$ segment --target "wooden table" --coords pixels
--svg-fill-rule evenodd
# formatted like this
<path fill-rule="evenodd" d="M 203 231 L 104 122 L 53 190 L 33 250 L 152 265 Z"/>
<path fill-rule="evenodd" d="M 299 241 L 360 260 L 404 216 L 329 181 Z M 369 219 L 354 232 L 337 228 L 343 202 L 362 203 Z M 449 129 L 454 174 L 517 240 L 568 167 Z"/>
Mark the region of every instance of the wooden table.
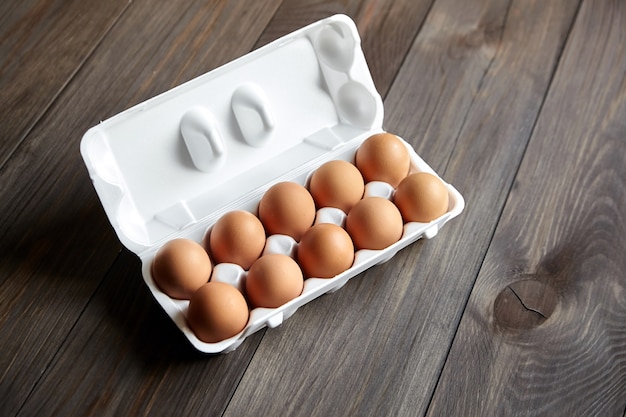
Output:
<path fill-rule="evenodd" d="M 138 0 L 23 0 L 0 4 L 0 416 L 140 415 L 315 416 L 374 415 L 501 416 L 505 415 L 622 416 L 626 413 L 626 2 L 621 0 L 420 0 L 213 2 Z M 91 184 L 78 149 L 83 132 L 100 121 L 307 24 L 336 13 L 346 13 L 356 21 L 370 69 L 385 106 L 385 129 L 406 138 L 423 158 L 466 197 L 466 210 L 432 239 L 411 244 L 390 261 L 355 277 L 341 290 L 314 300 L 277 328 L 256 332 L 231 354 L 208 356 L 194 350 L 151 296 L 142 279 L 139 260 L 119 243 Z"/>

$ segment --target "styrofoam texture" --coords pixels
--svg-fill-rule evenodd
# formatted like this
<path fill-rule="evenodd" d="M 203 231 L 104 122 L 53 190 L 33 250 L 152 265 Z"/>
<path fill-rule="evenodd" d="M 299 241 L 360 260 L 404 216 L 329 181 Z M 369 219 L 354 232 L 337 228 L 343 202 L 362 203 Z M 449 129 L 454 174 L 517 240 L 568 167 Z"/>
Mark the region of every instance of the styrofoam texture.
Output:
<path fill-rule="evenodd" d="M 353 161 L 357 147 L 371 135 L 382 131 L 383 107 L 361 50 L 356 26 L 347 16 L 337 15 L 320 21 L 290 34 L 234 61 L 108 119 L 88 131 L 81 142 L 81 153 L 106 213 L 121 242 L 140 257 L 144 279 L 155 298 L 197 350 L 208 353 L 225 353 L 236 349 L 246 337 L 262 328 L 278 326 L 301 306 L 321 295 L 338 290 L 350 279 L 372 266 L 387 261 L 403 248 L 421 237 L 433 238 L 443 225 L 464 210 L 463 197 L 449 184 L 450 207 L 448 212 L 431 223 L 405 223 L 402 239 L 384 250 L 359 250 L 352 268 L 331 279 L 308 278 L 302 295 L 278 308 L 256 308 L 251 311 L 248 324 L 241 333 L 219 343 L 203 343 L 188 328 L 185 316 L 189 301 L 172 299 L 158 289 L 151 276 L 150 265 L 159 247 L 170 239 L 185 237 L 199 242 L 215 222 L 228 211 L 239 209 L 255 213 L 261 197 L 272 184 L 287 180 L 306 185 L 311 173 L 324 162 L 334 159 Z M 215 278 L 242 288 L 247 272 L 232 263 L 215 265 Z M 268 236 L 265 251 L 293 255 L 298 244 L 288 236 Z M 342 225 L 346 215 L 335 209 L 321 208 L 315 222 L 331 222 Z M 392 198 L 394 188 L 385 183 L 369 183 L 365 194 Z M 411 157 L 412 170 L 435 173 L 404 140 Z"/>

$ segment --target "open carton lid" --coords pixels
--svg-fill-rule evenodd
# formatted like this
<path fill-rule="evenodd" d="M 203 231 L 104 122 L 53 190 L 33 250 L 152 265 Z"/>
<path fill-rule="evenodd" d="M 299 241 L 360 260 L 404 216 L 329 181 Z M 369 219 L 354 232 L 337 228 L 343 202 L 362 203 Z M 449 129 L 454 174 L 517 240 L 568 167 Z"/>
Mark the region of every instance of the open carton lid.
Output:
<path fill-rule="evenodd" d="M 288 173 L 307 172 L 342 147 L 382 130 L 383 112 L 382 100 L 376 90 L 360 46 L 360 39 L 354 22 L 345 15 L 336 15 L 307 26 L 227 64 L 114 116 L 87 131 L 81 142 L 81 153 L 106 213 L 121 242 L 138 256 L 194 229 L 201 233 L 224 213 L 235 207 L 256 211 L 256 203 L 264 191 Z"/>

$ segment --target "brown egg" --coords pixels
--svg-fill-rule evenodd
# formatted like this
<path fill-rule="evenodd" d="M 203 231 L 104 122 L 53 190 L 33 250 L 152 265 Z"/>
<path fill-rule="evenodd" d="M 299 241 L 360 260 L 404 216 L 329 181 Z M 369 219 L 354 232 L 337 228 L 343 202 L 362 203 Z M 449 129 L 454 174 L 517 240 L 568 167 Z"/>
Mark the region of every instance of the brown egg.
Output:
<path fill-rule="evenodd" d="M 180 238 L 166 242 L 158 251 L 152 263 L 151 270 L 153 278 L 157 286 L 170 297 L 178 299 L 189 299 L 195 291 L 209 280 L 212 269 L 211 261 L 205 249 L 198 243 L 192 240 Z"/>
<path fill-rule="evenodd" d="M 299 266 L 291 257 L 281 254 L 269 254 L 263 256 L 254 262 L 248 272 L 245 283 L 246 293 L 251 304 L 256 307 L 276 308 L 297 297 L 302 293 L 304 282 L 302 272 Z"/>
<path fill-rule="evenodd" d="M 241 210 L 237 210 L 226 213 L 214 225 L 209 235 L 209 245 L 206 244 L 206 235 L 205 238 L 205 247 L 209 247 L 214 261 L 218 263 L 232 263 L 240 265 L 245 270 L 249 269 L 251 265 L 261 254 L 265 245 L 265 231 L 261 222 L 255 215 L 249 212 Z"/>
<path fill-rule="evenodd" d="M 366 197 L 354 206 L 348 215 L 346 221 L 346 229 L 353 241 L 357 249 L 383 249 L 396 242 L 401 238 L 403 231 L 403 224 L 402 217 L 397 207 L 390 201 L 381 197 Z"/>
<path fill-rule="evenodd" d="M 347 270 L 352 266 L 354 259 L 354 245 L 348 233 L 342 227 L 329 223 L 321 223 L 314 226 L 307 231 L 299 243 L 297 251 L 297 256 L 298 262 L 307 277 L 331 278 Z"/>
<path fill-rule="evenodd" d="M 417 172 L 409 175 L 401 182 L 395 192 L 394 201 L 406 222 L 429 222 L 439 217 L 448 211 L 449 201 L 449 196 L 448 191 L 443 182 L 434 175 L 424 172 Z"/>
<path fill-rule="evenodd" d="M 192 296 L 190 300 L 187 315 L 187 320 L 190 328 L 199 339 L 208 343 L 215 343 L 236 335 L 244 329 L 248 321 L 249 311 L 245 298 L 236 288 L 228 284 L 220 282 L 208 282 L 199 288 Z"/>
<path fill-rule="evenodd" d="M 316 170 L 311 177 L 309 189 L 318 208 L 325 207 L 333 207 L 341 209 L 346 213 L 362 198 L 365 186 L 363 178 L 359 170 L 352 164 L 343 160 L 333 160 L 325 163 Z"/>
<path fill-rule="evenodd" d="M 316 209 L 314 201 L 308 190 L 303 186 L 293 182 L 281 182 L 272 186 L 263 196 L 259 205 L 259 216 L 268 234 L 282 234 L 290 236 L 298 242 L 302 236 L 311 226 L 315 218 Z"/>
<path fill-rule="evenodd" d="M 389 133 L 380 133 L 371 136 L 361 144 L 356 153 L 356 165 L 367 182 L 374 181 L 380 181 L 387 182 L 395 188 L 399 184 L 401 180 L 407 176 L 410 168 L 410 156 L 406 147 L 397 136 Z"/>

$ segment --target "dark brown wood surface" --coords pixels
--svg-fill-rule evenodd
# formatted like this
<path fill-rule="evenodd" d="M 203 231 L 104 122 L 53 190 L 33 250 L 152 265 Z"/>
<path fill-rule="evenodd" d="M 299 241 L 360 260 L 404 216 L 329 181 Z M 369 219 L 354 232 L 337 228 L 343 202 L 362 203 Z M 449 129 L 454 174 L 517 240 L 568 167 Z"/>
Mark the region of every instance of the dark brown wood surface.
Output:
<path fill-rule="evenodd" d="M 515 0 L 297 1 L 81 1 L 32 0 L 3 2 L 0 6 L 0 416 L 131 415 L 375 415 L 492 416 L 506 415 L 623 416 L 626 412 L 626 3 L 620 0 Z M 444 227 L 434 239 L 415 242 L 389 261 L 353 278 L 343 289 L 308 303 L 281 326 L 253 334 L 233 353 L 211 356 L 195 352 L 151 296 L 142 280 L 139 259 L 120 244 L 102 209 L 78 151 L 82 133 L 102 120 L 308 24 L 336 13 L 345 13 L 355 19 L 372 75 L 385 103 L 385 128 L 404 137 L 433 168 L 464 195 L 467 206 L 462 215 Z"/>

